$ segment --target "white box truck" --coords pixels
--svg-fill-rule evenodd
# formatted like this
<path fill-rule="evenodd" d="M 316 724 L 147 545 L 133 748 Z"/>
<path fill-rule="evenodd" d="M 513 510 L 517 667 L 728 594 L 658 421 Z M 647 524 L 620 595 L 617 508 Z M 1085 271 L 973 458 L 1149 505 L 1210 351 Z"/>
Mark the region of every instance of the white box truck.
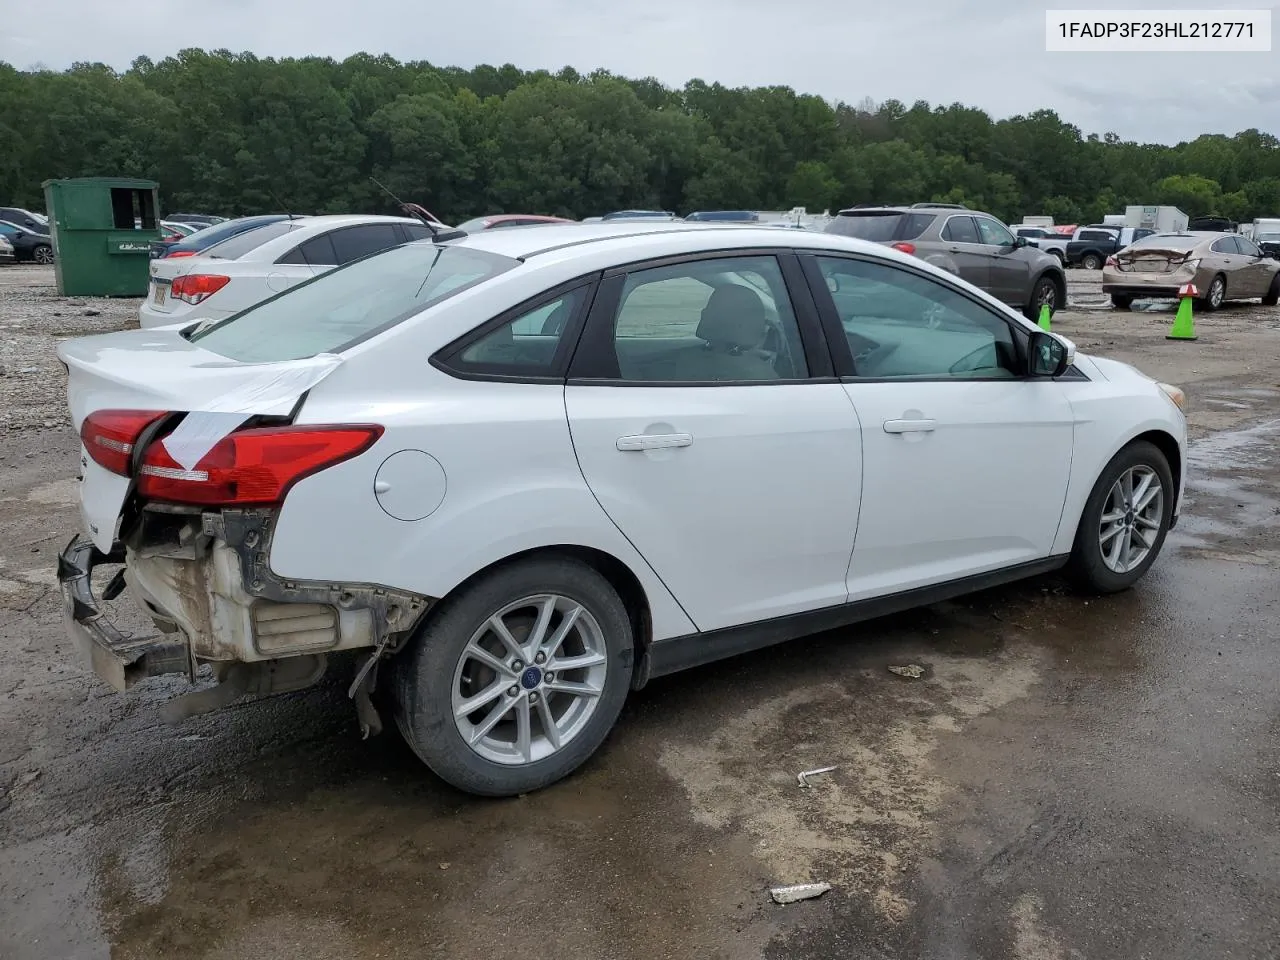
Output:
<path fill-rule="evenodd" d="M 1108 214 L 1103 216 L 1103 225 L 1121 227 L 1128 225 L 1124 214 Z"/>
<path fill-rule="evenodd" d="M 1189 216 L 1174 206 L 1151 206 L 1133 205 L 1126 207 L 1125 218 L 1125 225 L 1130 227 L 1153 230 L 1159 233 L 1174 233 L 1186 230 L 1189 220 Z"/>

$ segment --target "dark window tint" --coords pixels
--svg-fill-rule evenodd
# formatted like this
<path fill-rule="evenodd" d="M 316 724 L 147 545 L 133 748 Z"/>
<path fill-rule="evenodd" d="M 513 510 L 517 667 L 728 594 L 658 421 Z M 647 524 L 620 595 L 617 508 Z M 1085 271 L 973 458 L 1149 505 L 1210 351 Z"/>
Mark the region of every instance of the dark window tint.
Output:
<path fill-rule="evenodd" d="M 261 226 L 230 238 L 207 249 L 204 254 L 213 258 L 231 260 L 239 259 L 265 243 L 305 226 L 306 221 L 297 221 L 283 220 Z"/>
<path fill-rule="evenodd" d="M 319 266 L 332 266 L 338 263 L 333 248 L 330 234 L 325 234 L 304 242 L 293 250 L 278 259 L 276 263 L 287 264 L 295 264 Z"/>
<path fill-rule="evenodd" d="M 854 358 L 856 376 L 880 379 L 1008 379 L 1017 376 L 1017 356 L 1011 329 L 1002 318 L 937 280 L 891 266 L 836 258 L 820 258 L 820 265 Z"/>
<path fill-rule="evenodd" d="M 1240 237 L 1235 238 L 1242 254 L 1252 257 L 1258 257 L 1262 256 L 1262 250 L 1248 238 Z"/>
<path fill-rule="evenodd" d="M 960 243 L 971 243 L 976 244 L 982 242 L 980 238 L 973 218 L 968 216 L 958 216 L 950 218 L 941 235 L 944 240 Z"/>
<path fill-rule="evenodd" d="M 463 349 L 458 355 L 448 361 L 448 366 L 458 371 L 513 376 L 547 376 L 553 372 L 563 335 L 573 317 L 584 308 L 589 287 L 584 286 L 542 303 L 495 328 Z"/>
<path fill-rule="evenodd" d="M 842 214 L 834 218 L 827 226 L 825 232 L 876 242 L 884 243 L 914 239 L 920 236 L 936 217 L 932 214 L 914 214 L 891 212 L 856 212 L 851 214 Z"/>
<path fill-rule="evenodd" d="M 1239 252 L 1233 237 L 1224 237 L 1214 241 L 1210 248 L 1212 252 L 1224 254 L 1235 254 Z"/>
<path fill-rule="evenodd" d="M 409 241 L 417 241 L 426 239 L 430 239 L 433 235 L 429 229 L 424 225 L 420 224 L 402 224 L 401 228 L 405 234 Z"/>
<path fill-rule="evenodd" d="M 1116 235 L 1107 231 L 1095 230 L 1081 230 L 1077 239 L 1091 241 L 1110 241 L 1116 239 Z"/>
<path fill-rule="evenodd" d="M 403 241 L 396 224 L 384 223 L 382 224 L 368 224 L 335 230 L 331 235 L 334 253 L 338 264 L 344 264 L 381 251 L 400 245 Z"/>

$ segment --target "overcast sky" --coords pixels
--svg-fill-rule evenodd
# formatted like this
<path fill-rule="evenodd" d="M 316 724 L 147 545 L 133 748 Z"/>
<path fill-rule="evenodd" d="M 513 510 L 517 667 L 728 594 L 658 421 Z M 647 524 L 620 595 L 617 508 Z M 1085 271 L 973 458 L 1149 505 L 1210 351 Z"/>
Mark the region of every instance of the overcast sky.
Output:
<path fill-rule="evenodd" d="M 1045 8 L 1272 8 L 1273 34 L 1280 21 L 1280 0 L 1176 2 L 1080 0 L 786 0 L 358 0 L 177 0 L 0 0 L 0 59 L 22 68 L 37 64 L 59 69 L 77 61 L 101 61 L 123 70 L 141 53 L 158 60 L 190 45 L 253 52 L 260 56 L 344 55 L 364 51 L 463 67 L 511 62 L 524 69 L 573 67 L 584 73 L 599 67 L 632 77 L 651 75 L 677 86 L 695 77 L 732 86 L 778 84 L 854 104 L 864 97 L 977 105 L 998 118 L 1047 107 L 1088 133 L 1114 131 L 1127 139 L 1173 143 L 1206 132 L 1230 134 L 1253 126 L 1280 135 L 1280 43 L 1270 53 L 1045 53 Z"/>

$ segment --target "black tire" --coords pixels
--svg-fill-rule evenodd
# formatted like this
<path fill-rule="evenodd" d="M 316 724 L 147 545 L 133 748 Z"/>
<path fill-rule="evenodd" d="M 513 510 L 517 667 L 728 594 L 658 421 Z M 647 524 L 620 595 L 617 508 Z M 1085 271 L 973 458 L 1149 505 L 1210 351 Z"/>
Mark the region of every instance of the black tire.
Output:
<path fill-rule="evenodd" d="M 43 245 L 39 245 L 34 249 L 32 254 L 34 262 L 45 265 L 52 264 L 54 260 L 51 246 Z"/>
<path fill-rule="evenodd" d="M 1061 292 L 1053 277 L 1044 274 L 1036 280 L 1033 286 L 1030 300 L 1024 308 L 1024 315 L 1033 322 L 1038 321 L 1041 304 L 1047 303 L 1052 317 L 1060 307 Z"/>
<path fill-rule="evenodd" d="M 1277 273 L 1273 278 L 1271 285 L 1268 292 L 1262 299 L 1262 304 L 1266 306 L 1275 306 L 1280 305 L 1280 273 Z"/>
<path fill-rule="evenodd" d="M 510 796 L 546 787 L 573 772 L 599 748 L 614 725 L 626 699 L 632 676 L 634 641 L 628 609 L 605 577 L 584 562 L 564 556 L 543 556 L 501 566 L 441 602 L 405 650 L 392 662 L 396 722 L 412 749 L 434 773 L 458 789 L 482 796 Z M 525 597 L 551 593 L 568 597 L 588 611 L 602 630 L 607 656 L 604 684 L 595 709 L 582 729 L 558 750 L 542 759 L 520 764 L 503 764 L 480 755 L 464 739 L 453 717 L 452 689 L 460 658 L 475 632 L 498 610 Z"/>
<path fill-rule="evenodd" d="M 1129 588 L 1143 576 L 1158 556 L 1168 532 L 1176 493 L 1168 460 L 1156 446 L 1146 441 L 1135 441 L 1118 452 L 1102 471 L 1084 507 L 1067 569 L 1069 576 L 1081 588 L 1089 592 L 1105 594 L 1119 592 Z M 1113 486 L 1124 473 L 1135 466 L 1145 466 L 1154 471 L 1163 487 L 1163 499 L 1159 530 L 1147 555 L 1135 568 L 1120 574 L 1106 566 L 1099 538 L 1103 511 Z"/>
<path fill-rule="evenodd" d="M 1102 268 L 1103 261 L 1100 255 L 1091 252 L 1084 255 L 1081 262 L 1082 267 L 1088 270 L 1097 270 Z"/>
<path fill-rule="evenodd" d="M 1226 279 L 1221 273 L 1214 277 L 1205 293 L 1205 296 L 1198 301 L 1198 305 L 1204 312 L 1211 312 L 1217 310 L 1226 300 Z M 1215 304 L 1214 295 L 1214 288 L 1221 286 L 1221 293 Z"/>
<path fill-rule="evenodd" d="M 1134 297 L 1115 294 L 1112 294 L 1110 299 L 1114 308 L 1120 310 L 1127 310 L 1131 309 Z"/>

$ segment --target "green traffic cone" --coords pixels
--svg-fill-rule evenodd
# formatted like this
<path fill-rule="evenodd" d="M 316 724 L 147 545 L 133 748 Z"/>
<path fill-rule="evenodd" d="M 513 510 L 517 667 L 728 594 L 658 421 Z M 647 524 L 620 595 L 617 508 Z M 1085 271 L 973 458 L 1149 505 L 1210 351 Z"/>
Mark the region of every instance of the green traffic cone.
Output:
<path fill-rule="evenodd" d="M 1192 304 L 1192 297 L 1188 295 L 1183 295 L 1180 300 L 1175 319 L 1167 335 L 1166 339 L 1177 340 L 1195 341 L 1197 337 L 1194 327 Z"/>
<path fill-rule="evenodd" d="M 1051 312 L 1048 303 L 1042 304 L 1039 315 L 1038 324 L 1040 328 L 1046 331 L 1051 331 Z"/>

